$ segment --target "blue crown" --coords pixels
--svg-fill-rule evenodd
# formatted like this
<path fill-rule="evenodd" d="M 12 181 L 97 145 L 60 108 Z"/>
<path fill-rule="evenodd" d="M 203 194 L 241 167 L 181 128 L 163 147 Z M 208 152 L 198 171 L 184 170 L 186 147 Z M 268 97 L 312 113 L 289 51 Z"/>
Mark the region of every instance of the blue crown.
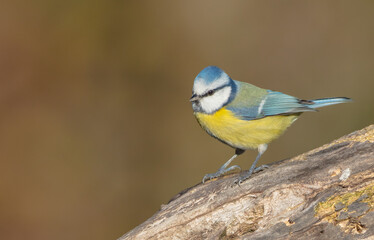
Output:
<path fill-rule="evenodd" d="M 219 68 L 215 66 L 209 66 L 205 68 L 196 76 L 195 81 L 199 79 L 199 81 L 203 81 L 207 84 L 211 83 L 217 79 L 223 75 L 221 74 L 225 74 L 225 72 Z"/>

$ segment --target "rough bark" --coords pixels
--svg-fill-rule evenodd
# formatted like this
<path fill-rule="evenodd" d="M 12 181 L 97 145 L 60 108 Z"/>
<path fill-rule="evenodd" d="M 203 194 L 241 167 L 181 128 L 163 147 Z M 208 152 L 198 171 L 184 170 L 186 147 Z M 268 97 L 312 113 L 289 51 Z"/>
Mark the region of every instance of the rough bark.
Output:
<path fill-rule="evenodd" d="M 149 219 L 131 231 L 121 237 L 120 240 L 131 239 L 374 239 L 374 124 L 364 129 L 352 133 L 323 146 L 293 158 L 272 164 L 269 169 L 255 174 L 239 186 L 233 183 L 239 174 L 233 174 L 192 187 L 178 194 Z"/>

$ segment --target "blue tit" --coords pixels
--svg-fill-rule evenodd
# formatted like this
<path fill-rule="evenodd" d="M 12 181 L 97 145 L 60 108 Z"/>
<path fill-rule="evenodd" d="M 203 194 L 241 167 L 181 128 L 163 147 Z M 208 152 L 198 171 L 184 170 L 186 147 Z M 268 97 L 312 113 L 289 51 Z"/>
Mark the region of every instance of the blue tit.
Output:
<path fill-rule="evenodd" d="M 239 184 L 250 177 L 252 173 L 262 170 L 264 167 L 256 168 L 256 165 L 261 156 L 266 150 L 269 143 L 277 138 L 304 112 L 314 112 L 317 108 L 351 101 L 351 99 L 344 97 L 316 99 L 314 100 L 302 100 L 292 96 L 278 92 L 257 87 L 248 83 L 237 81 L 232 79 L 222 70 L 215 66 L 209 66 L 202 70 L 197 76 L 194 81 L 192 95 L 190 99 L 195 116 L 199 124 L 208 134 L 235 149 L 235 154 L 215 173 L 205 175 L 203 181 L 219 177 L 225 173 L 236 168 L 240 169 L 238 165 L 228 167 L 231 162 L 239 155 L 248 149 L 258 149 L 258 155 L 248 171 L 237 179 L 235 182 Z"/>

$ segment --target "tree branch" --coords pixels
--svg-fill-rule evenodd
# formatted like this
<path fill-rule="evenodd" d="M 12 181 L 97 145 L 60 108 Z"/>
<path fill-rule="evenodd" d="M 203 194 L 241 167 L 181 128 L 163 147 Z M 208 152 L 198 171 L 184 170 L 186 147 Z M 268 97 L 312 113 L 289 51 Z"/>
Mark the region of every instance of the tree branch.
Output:
<path fill-rule="evenodd" d="M 272 164 L 270 168 L 254 175 L 239 186 L 233 183 L 239 174 L 233 174 L 192 187 L 181 192 L 149 219 L 131 231 L 119 238 L 120 240 L 131 239 L 306 239 L 356 239 L 374 238 L 374 124 L 364 129 L 352 133 L 323 146 L 293 158 Z"/>

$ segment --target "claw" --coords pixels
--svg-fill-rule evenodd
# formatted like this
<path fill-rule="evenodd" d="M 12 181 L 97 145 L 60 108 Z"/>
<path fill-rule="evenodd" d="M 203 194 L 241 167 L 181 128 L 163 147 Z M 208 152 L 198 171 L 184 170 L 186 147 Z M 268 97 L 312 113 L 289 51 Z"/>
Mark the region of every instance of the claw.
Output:
<path fill-rule="evenodd" d="M 222 171 L 218 171 L 218 172 L 211 174 L 206 174 L 203 179 L 202 182 L 205 183 L 205 181 L 209 179 L 210 180 L 218 177 L 224 174 L 226 172 Z"/>
<path fill-rule="evenodd" d="M 205 183 L 206 180 L 211 179 L 208 175 L 210 174 L 208 174 L 204 176 L 202 182 L 203 183 Z"/>
<path fill-rule="evenodd" d="M 241 184 L 247 179 L 251 176 L 251 174 L 247 174 L 245 175 L 240 177 L 233 182 L 239 186 L 241 185 L 239 184 Z"/>
<path fill-rule="evenodd" d="M 203 182 L 204 184 L 207 179 L 207 176 L 205 175 L 202 180 L 202 184 Z"/>

